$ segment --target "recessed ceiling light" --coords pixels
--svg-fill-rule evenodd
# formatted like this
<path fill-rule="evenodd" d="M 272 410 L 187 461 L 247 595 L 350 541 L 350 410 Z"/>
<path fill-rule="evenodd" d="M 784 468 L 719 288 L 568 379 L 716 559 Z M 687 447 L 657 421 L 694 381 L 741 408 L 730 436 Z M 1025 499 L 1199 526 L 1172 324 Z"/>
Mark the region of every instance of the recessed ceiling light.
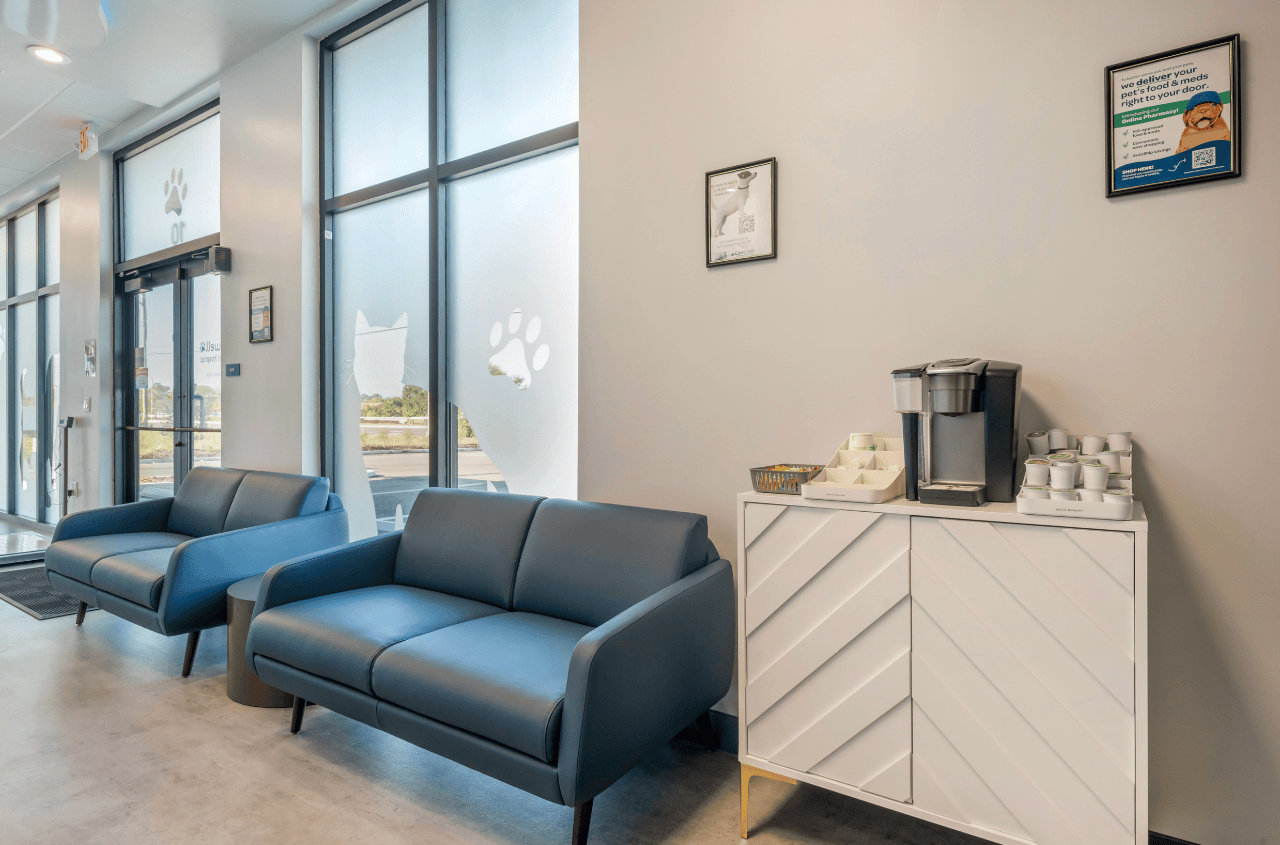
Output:
<path fill-rule="evenodd" d="M 30 54 L 44 61 L 55 64 L 62 64 L 69 63 L 70 59 L 64 54 L 52 48 L 38 45 L 31 45 L 26 48 Z"/>

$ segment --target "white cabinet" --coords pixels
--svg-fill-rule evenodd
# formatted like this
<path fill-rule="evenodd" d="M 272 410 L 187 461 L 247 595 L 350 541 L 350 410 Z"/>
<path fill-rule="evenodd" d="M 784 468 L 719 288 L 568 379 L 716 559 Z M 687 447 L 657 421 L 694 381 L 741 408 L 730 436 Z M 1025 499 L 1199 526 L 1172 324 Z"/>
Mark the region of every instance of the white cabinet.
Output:
<path fill-rule="evenodd" d="M 748 503 L 745 614 L 745 715 L 747 752 L 795 771 L 811 773 L 902 802 L 910 798 L 911 729 L 910 696 L 911 612 L 909 598 L 909 516 Z"/>
<path fill-rule="evenodd" d="M 1140 511 L 1123 524 L 1024 516 L 998 505 L 973 510 L 923 506 L 902 500 L 877 506 L 820 502 L 744 493 L 739 510 L 740 756 L 745 772 L 806 781 L 996 841 L 1048 845 L 1135 845 L 1146 840 L 1146 522 Z"/>

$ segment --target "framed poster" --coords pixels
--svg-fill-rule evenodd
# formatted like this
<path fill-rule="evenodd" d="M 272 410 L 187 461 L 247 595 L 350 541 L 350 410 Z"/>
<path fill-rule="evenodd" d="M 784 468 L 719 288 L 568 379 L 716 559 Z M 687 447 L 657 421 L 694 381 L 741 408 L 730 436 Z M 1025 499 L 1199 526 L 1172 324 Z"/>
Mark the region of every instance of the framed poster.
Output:
<path fill-rule="evenodd" d="M 249 293 L 250 343 L 269 342 L 273 340 L 272 320 L 271 316 L 272 300 L 272 285 L 252 290 Z"/>
<path fill-rule="evenodd" d="M 1241 133 L 1240 38 L 1238 34 L 1106 67 L 1105 73 L 1107 106 L 1107 197 L 1116 196 L 1189 183 L 1241 176 Z"/>
<path fill-rule="evenodd" d="M 707 266 L 710 267 L 777 257 L 776 230 L 776 158 L 771 158 L 706 173 L 705 185 Z"/>

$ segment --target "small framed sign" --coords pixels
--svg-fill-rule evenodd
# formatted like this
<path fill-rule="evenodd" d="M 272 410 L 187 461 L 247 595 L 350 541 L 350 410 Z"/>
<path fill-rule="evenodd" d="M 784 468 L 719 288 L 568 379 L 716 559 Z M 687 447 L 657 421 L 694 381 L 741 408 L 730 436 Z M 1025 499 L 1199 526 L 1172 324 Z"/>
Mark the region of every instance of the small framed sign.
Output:
<path fill-rule="evenodd" d="M 777 257 L 776 200 L 777 158 L 771 158 L 706 173 L 705 183 L 707 267 L 711 267 Z"/>
<path fill-rule="evenodd" d="M 1241 176 L 1241 128 L 1240 38 L 1238 34 L 1106 67 L 1105 73 L 1107 106 L 1107 197 L 1111 197 L 1189 183 Z"/>
<path fill-rule="evenodd" d="M 249 305 L 250 343 L 269 342 L 273 340 L 272 318 L 271 314 L 272 304 L 272 286 L 267 286 L 260 288 L 254 289 L 249 292 Z"/>

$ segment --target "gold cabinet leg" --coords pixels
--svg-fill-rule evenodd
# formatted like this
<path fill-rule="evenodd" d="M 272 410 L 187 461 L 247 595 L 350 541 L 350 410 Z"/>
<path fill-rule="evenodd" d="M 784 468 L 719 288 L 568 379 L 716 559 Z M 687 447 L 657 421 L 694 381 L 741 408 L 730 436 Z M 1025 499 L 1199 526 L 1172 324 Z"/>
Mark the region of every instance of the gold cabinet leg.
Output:
<path fill-rule="evenodd" d="M 740 792 L 741 796 L 741 814 L 740 835 L 743 840 L 748 839 L 748 798 L 750 777 L 761 777 L 793 785 L 797 784 L 795 779 L 780 775 L 745 764 L 740 764 L 741 774 Z"/>

